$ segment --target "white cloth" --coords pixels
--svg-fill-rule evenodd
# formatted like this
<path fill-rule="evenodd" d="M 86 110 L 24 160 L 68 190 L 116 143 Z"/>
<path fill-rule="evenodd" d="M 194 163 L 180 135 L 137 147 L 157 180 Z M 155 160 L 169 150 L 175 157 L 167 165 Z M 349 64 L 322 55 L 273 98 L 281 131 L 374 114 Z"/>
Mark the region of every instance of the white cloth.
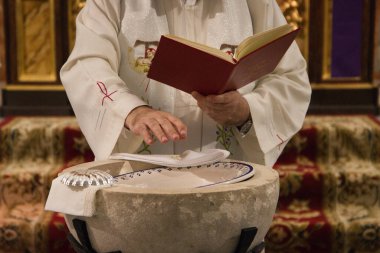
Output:
<path fill-rule="evenodd" d="M 286 22 L 275 0 L 251 0 L 237 1 L 233 0 L 195 1 L 193 5 L 183 6 L 181 1 L 173 0 L 123 0 L 119 1 L 89 0 L 77 19 L 77 35 L 75 48 L 61 71 L 61 78 L 81 128 L 97 160 L 107 159 L 112 152 L 136 153 L 140 151 L 146 151 L 156 154 L 177 154 L 189 149 L 198 151 L 213 148 L 224 148 L 231 152 L 231 158 L 269 165 L 273 165 L 287 142 L 301 127 L 309 104 L 311 91 L 306 70 L 306 64 L 296 44 L 292 45 L 273 73 L 265 76 L 239 90 L 250 106 L 253 128 L 242 138 L 235 127 L 223 129 L 201 111 L 192 97 L 175 89 L 154 81 L 148 81 L 144 72 L 151 59 L 150 53 L 154 50 L 162 34 L 173 33 L 227 51 L 232 49 L 248 36 L 281 25 Z M 157 143 L 149 147 L 142 145 L 142 139 L 132 134 L 123 127 L 125 119 L 132 109 L 147 103 L 155 108 L 172 113 L 188 124 L 188 140 L 163 144 Z"/>
<path fill-rule="evenodd" d="M 61 181 L 65 174 L 73 170 L 87 170 L 93 168 L 107 172 L 109 172 L 109 166 L 115 161 L 106 161 L 102 162 L 95 162 L 77 165 L 66 170 L 59 174 L 58 177 L 53 180 L 45 206 L 45 210 L 53 211 L 71 215 L 91 217 L 96 213 L 96 195 L 97 191 L 105 187 L 111 187 L 110 185 L 92 186 L 83 187 L 79 186 L 69 186 L 61 182 Z M 138 161 L 151 164 L 169 167 L 182 167 L 203 165 L 221 161 L 228 157 L 229 152 L 225 150 L 210 149 L 203 152 L 196 152 L 188 150 L 177 156 L 169 155 L 146 155 L 128 154 L 124 153 L 120 154 L 115 154 L 109 158 L 111 159 L 134 161 Z M 121 174 L 134 171 L 129 165 L 127 169 L 130 171 L 120 171 Z"/>
<path fill-rule="evenodd" d="M 169 167 L 181 167 L 196 166 L 208 164 L 217 162 L 222 160 L 228 157 L 230 153 L 225 150 L 213 149 L 209 149 L 202 152 L 197 152 L 190 150 L 188 150 L 179 155 L 143 155 L 139 154 L 119 153 L 112 154 L 109 158 L 110 159 L 137 161 L 158 165 Z"/>
<path fill-rule="evenodd" d="M 110 186 L 90 186 L 86 187 L 74 186 L 67 186 L 61 182 L 62 174 L 53 180 L 45 206 L 45 210 L 67 214 L 79 216 L 83 216 L 90 217 L 94 215 L 96 210 L 96 193 L 99 189 Z"/>
<path fill-rule="evenodd" d="M 94 215 L 96 208 L 96 194 L 98 190 L 106 187 L 110 187 L 110 185 L 91 186 L 84 187 L 78 186 L 69 186 L 61 182 L 62 178 L 68 173 L 71 171 L 81 171 L 91 169 L 102 170 L 110 174 L 114 174 L 115 161 L 105 160 L 107 161 L 99 161 L 79 164 L 64 170 L 53 180 L 45 206 L 45 210 L 80 216 L 84 216 L 89 217 Z M 129 163 L 125 163 L 119 170 L 115 169 L 120 173 L 128 173 L 133 171 Z"/>

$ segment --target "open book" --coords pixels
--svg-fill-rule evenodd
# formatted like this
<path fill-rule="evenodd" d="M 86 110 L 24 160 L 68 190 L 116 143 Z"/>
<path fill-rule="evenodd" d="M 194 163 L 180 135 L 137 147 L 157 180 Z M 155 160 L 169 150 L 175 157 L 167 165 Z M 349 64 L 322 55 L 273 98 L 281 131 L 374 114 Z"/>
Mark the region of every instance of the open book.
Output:
<path fill-rule="evenodd" d="M 237 47 L 233 56 L 226 53 L 224 51 L 191 41 L 172 35 L 163 35 L 160 40 L 155 56 L 147 76 L 150 78 L 189 93 L 196 91 L 204 95 L 217 94 L 221 94 L 228 91 L 235 90 L 273 71 L 288 49 L 298 33 L 299 29 L 287 24 L 282 26 L 251 36 L 242 41 Z"/>

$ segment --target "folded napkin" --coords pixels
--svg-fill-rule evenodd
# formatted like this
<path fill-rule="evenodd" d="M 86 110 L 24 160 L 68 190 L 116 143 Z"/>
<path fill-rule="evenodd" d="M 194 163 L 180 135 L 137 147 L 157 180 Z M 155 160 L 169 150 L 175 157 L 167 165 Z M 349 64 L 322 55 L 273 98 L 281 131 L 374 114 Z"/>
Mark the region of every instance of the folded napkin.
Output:
<path fill-rule="evenodd" d="M 120 153 L 115 153 L 110 156 L 109 159 L 126 160 L 138 161 L 158 165 L 168 167 L 183 167 L 203 165 L 217 162 L 223 160 L 229 156 L 230 152 L 225 150 L 219 149 L 210 149 L 200 152 L 188 150 L 179 155 L 144 155 L 140 154 Z"/>
<path fill-rule="evenodd" d="M 61 182 L 64 173 L 71 171 L 84 170 L 91 169 L 102 170 L 114 176 L 138 170 L 152 168 L 152 164 L 169 167 L 183 167 L 203 165 L 220 161 L 228 157 L 230 153 L 226 150 L 214 149 L 210 149 L 201 152 L 197 152 L 188 150 L 179 155 L 145 155 L 122 153 L 114 154 L 110 156 L 110 160 L 93 162 L 81 164 L 67 169 L 60 174 L 53 181 L 45 207 L 46 210 L 78 216 L 83 216 L 90 217 L 95 214 L 96 192 L 105 187 L 110 187 L 110 185 L 90 186 L 83 187 L 79 186 L 68 186 Z M 130 161 L 143 162 L 136 166 L 130 165 L 134 162 L 127 162 Z M 119 164 L 116 160 L 129 160 L 127 161 L 119 161 Z M 120 165 L 115 166 L 115 162 Z"/>
<path fill-rule="evenodd" d="M 85 187 L 75 186 L 67 186 L 61 182 L 62 175 L 53 180 L 47 201 L 45 206 L 45 210 L 63 213 L 78 216 L 83 216 L 90 217 L 94 215 L 95 211 L 95 199 L 96 193 L 99 189 L 111 186 L 89 186 Z"/>
<path fill-rule="evenodd" d="M 106 187 L 110 187 L 110 185 L 89 186 L 86 187 L 66 185 L 61 181 L 65 174 L 71 171 L 88 170 L 92 169 L 101 170 L 113 175 L 120 173 L 132 172 L 129 162 L 119 161 L 121 162 L 107 160 L 105 161 L 96 161 L 77 165 L 66 169 L 58 175 L 58 177 L 53 180 L 45 206 L 45 210 L 63 213 L 73 215 L 90 217 L 94 215 L 95 211 L 95 197 L 98 190 Z"/>

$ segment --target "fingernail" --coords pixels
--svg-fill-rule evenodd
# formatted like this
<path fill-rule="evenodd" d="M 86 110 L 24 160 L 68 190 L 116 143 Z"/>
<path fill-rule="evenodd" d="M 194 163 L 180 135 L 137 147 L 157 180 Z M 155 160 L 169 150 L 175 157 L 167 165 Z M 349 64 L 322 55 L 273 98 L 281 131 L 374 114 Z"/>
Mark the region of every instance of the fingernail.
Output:
<path fill-rule="evenodd" d="M 172 137 L 173 140 L 178 140 L 179 138 L 180 137 L 176 134 L 173 134 Z"/>
<path fill-rule="evenodd" d="M 161 140 L 163 142 L 167 142 L 168 140 L 166 137 L 162 137 Z"/>
<path fill-rule="evenodd" d="M 186 138 L 187 136 L 187 135 L 186 131 L 181 131 L 180 133 L 183 138 Z"/>

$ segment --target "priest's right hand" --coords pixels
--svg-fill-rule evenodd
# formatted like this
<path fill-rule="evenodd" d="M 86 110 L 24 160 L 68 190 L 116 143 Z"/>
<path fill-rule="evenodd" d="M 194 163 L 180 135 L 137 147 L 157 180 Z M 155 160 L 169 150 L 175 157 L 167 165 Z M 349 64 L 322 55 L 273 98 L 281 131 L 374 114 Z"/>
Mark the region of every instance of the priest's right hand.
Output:
<path fill-rule="evenodd" d="M 125 121 L 125 127 L 131 131 L 135 134 L 141 136 L 148 145 L 152 144 L 154 141 L 153 134 L 161 143 L 165 143 L 171 140 L 175 141 L 185 139 L 187 136 L 187 126 L 178 118 L 169 113 L 153 109 L 147 106 L 140 106 L 131 111 L 127 117 Z"/>

